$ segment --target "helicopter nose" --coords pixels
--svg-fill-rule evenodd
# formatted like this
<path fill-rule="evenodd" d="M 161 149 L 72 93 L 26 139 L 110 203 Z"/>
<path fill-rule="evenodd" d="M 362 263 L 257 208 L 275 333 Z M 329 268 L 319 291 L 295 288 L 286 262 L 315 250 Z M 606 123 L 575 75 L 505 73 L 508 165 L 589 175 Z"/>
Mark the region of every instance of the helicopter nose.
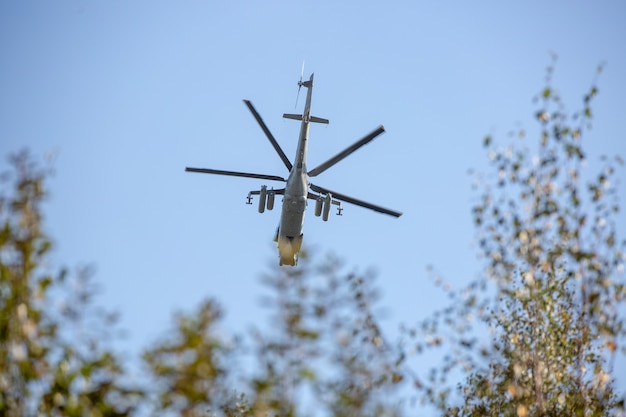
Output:
<path fill-rule="evenodd" d="M 303 235 L 296 237 L 286 237 L 282 236 L 278 238 L 278 248 L 280 260 L 279 265 L 288 265 L 295 266 L 297 263 L 297 256 L 301 248 L 302 240 Z"/>

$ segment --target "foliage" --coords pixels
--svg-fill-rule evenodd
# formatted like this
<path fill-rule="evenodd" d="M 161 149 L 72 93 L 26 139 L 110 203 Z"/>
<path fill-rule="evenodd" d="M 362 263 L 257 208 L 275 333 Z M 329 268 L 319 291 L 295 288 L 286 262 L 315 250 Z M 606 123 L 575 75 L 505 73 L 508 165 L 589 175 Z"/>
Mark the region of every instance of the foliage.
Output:
<path fill-rule="evenodd" d="M 168 332 L 167 338 L 144 353 L 144 360 L 154 378 L 157 398 L 153 411 L 155 415 L 207 416 L 207 410 L 213 406 L 230 407 L 230 401 L 223 401 L 228 397 L 226 389 L 226 375 L 229 370 L 225 368 L 230 349 L 223 339 L 219 337 L 216 326 L 221 316 L 221 312 L 215 301 L 207 300 L 202 302 L 198 310 L 187 315 L 180 313 L 175 316 L 176 327 L 173 332 Z"/>
<path fill-rule="evenodd" d="M 619 209 L 616 193 L 616 166 L 621 160 L 604 160 L 602 169 L 583 186 L 585 158 L 582 146 L 583 134 L 591 127 L 592 103 L 598 92 L 595 83 L 584 97 L 582 111 L 567 115 L 558 92 L 551 84 L 552 67 L 549 67 L 546 86 L 538 96 L 539 109 L 536 113 L 540 141 L 535 155 L 531 157 L 531 150 L 513 145 L 501 148 L 488 136 L 484 142 L 495 174 L 477 181 L 482 187 L 480 199 L 473 209 L 480 253 L 486 264 L 483 274 L 460 291 L 449 290 L 451 306 L 437 313 L 409 331 L 418 349 L 445 347 L 449 352 L 440 366 L 432 368 L 427 377 L 416 380 L 422 401 L 435 405 L 444 414 L 470 416 L 609 416 L 623 409 L 624 401 L 615 394 L 612 365 L 625 336 L 623 312 L 626 293 L 624 275 L 624 243 L 617 240 L 615 220 Z M 481 322 L 492 337 L 491 341 L 479 344 Z M 464 375 L 456 391 L 451 390 L 448 380 Z M 526 132 L 520 131 L 516 136 L 522 140 Z"/>
<path fill-rule="evenodd" d="M 46 267 L 51 244 L 42 227 L 42 203 L 46 195 L 44 180 L 50 171 L 35 164 L 26 151 L 13 156 L 10 161 L 15 171 L 2 175 L 3 186 L 10 185 L 8 190 L 3 188 L 0 196 L 0 416 L 20 417 L 34 415 L 57 416 L 130 416 L 140 392 L 124 387 L 118 382 L 123 370 L 117 357 L 100 342 L 112 318 L 106 315 L 103 321 L 93 316 L 87 327 L 85 322 L 91 315 L 93 288 L 90 284 L 88 270 L 81 270 L 74 279 L 70 279 L 66 270 L 51 274 Z"/>
<path fill-rule="evenodd" d="M 272 320 L 273 332 L 256 332 L 255 347 L 259 372 L 252 381 L 253 408 L 262 415 L 266 412 L 283 416 L 314 415 L 352 416 L 394 416 L 400 414 L 392 395 L 402 378 L 396 369 L 396 354 L 382 334 L 373 308 L 377 293 L 371 287 L 371 276 L 367 274 L 341 274 L 338 261 L 332 258 L 320 263 L 318 267 L 312 267 L 308 257 L 304 252 L 298 269 L 282 269 L 264 278 L 273 295 L 265 301 L 275 313 Z M 309 413 L 303 400 L 306 396 L 317 411 Z"/>
<path fill-rule="evenodd" d="M 312 266 L 307 255 L 303 252 L 297 269 L 276 269 L 264 279 L 272 295 L 264 300 L 274 313 L 268 330 L 255 330 L 246 347 L 240 338 L 225 344 L 225 337 L 218 334 L 219 308 L 213 300 L 202 303 L 199 312 L 177 315 L 174 335 L 168 334 L 169 340 L 146 352 L 144 357 L 157 381 L 159 398 L 154 415 L 201 416 L 209 409 L 213 415 L 234 417 L 275 415 L 280 416 L 331 415 L 336 416 L 399 415 L 394 403 L 387 396 L 403 378 L 395 370 L 392 351 L 386 344 L 374 317 L 372 306 L 375 296 L 369 285 L 370 279 L 353 274 L 339 275 L 337 261 L 330 259 L 317 269 Z M 255 362 L 254 371 L 237 372 L 236 361 Z M 241 391 L 228 389 L 238 383 Z"/>

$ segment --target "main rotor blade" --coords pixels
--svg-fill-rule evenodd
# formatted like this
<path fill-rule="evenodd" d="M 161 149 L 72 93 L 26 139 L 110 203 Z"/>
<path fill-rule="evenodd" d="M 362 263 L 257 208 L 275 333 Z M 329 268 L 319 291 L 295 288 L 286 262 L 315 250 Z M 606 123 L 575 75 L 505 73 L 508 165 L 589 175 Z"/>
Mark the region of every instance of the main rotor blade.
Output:
<path fill-rule="evenodd" d="M 259 179 L 263 179 L 275 181 L 279 181 L 286 182 L 284 178 L 278 176 L 261 174 L 249 173 L 211 169 L 197 168 L 186 167 L 185 171 L 188 172 L 204 173 L 211 174 L 230 176 L 243 177 Z"/>
<path fill-rule="evenodd" d="M 243 100 L 255 118 L 269 140 L 278 154 L 285 165 L 290 172 L 292 168 L 291 163 L 270 131 L 263 120 L 250 101 L 245 99 Z"/>
<path fill-rule="evenodd" d="M 308 172 L 308 176 L 312 177 L 316 176 L 323 172 L 358 149 L 372 140 L 379 135 L 385 131 L 382 125 L 355 143 L 336 155 L 320 165 Z"/>
<path fill-rule="evenodd" d="M 314 191 L 320 193 L 327 194 L 331 194 L 333 198 L 353 204 L 376 211 L 381 213 L 390 215 L 396 217 L 400 217 L 403 213 L 392 210 L 353 198 L 327 189 L 322 187 L 317 186 L 313 184 L 309 183 L 310 188 Z"/>

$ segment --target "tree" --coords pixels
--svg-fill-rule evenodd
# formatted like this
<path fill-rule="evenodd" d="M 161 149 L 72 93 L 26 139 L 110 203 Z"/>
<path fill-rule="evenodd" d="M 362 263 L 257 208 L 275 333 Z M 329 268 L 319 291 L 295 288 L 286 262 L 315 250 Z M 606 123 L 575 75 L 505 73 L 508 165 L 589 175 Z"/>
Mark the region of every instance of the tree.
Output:
<path fill-rule="evenodd" d="M 51 272 L 45 267 L 51 243 L 42 226 L 42 204 L 46 195 L 45 180 L 50 170 L 39 167 L 25 151 L 9 158 L 14 171 L 5 173 L 2 177 L 3 188 L 0 194 L 0 415 L 14 417 L 41 415 L 50 416 L 130 416 L 142 392 L 122 386 L 119 381 L 122 370 L 121 365 L 114 353 L 100 342 L 104 332 L 113 318 L 105 314 L 102 320 L 92 312 L 94 288 L 89 281 L 89 270 L 81 270 L 72 280 L 66 270 Z M 62 305 L 60 309 L 53 308 L 56 303 Z M 83 325 L 90 317 L 89 326 Z M 97 329 L 91 333 L 87 328 Z"/>
<path fill-rule="evenodd" d="M 618 241 L 615 221 L 619 208 L 616 192 L 616 165 L 622 164 L 620 159 L 604 159 L 603 166 L 595 176 L 585 177 L 582 138 L 591 127 L 593 101 L 598 91 L 595 82 L 584 97 L 582 111 L 568 115 L 558 92 L 552 85 L 552 65 L 544 87 L 538 96 L 539 109 L 537 113 L 539 144 L 535 155 L 529 147 L 496 145 L 489 135 L 484 142 L 494 174 L 484 178 L 479 176 L 482 193 L 473 211 L 480 254 L 486 264 L 483 274 L 460 291 L 448 290 L 453 304 L 408 331 L 418 350 L 441 347 L 450 351 L 440 366 L 432 368 L 427 377 L 416 375 L 416 385 L 423 401 L 434 405 L 447 415 L 478 416 L 608 416 L 624 409 L 624 401 L 615 393 L 612 365 L 626 334 L 623 315 L 626 290 L 624 275 L 624 241 Z M 493 338 L 480 344 L 480 333 L 475 330 L 481 322 Z M 447 382 L 463 374 L 455 392 Z M 516 136 L 522 141 L 527 133 L 520 131 Z M 586 187 L 581 184 L 588 177 Z"/>
<path fill-rule="evenodd" d="M 223 336 L 219 335 L 215 327 L 221 316 L 221 311 L 216 302 L 211 300 L 202 301 L 197 311 L 189 314 L 178 313 L 175 318 L 176 327 L 158 344 L 145 352 L 143 358 L 156 382 L 156 401 L 153 407 L 154 415 L 178 415 L 187 417 L 206 416 L 209 409 L 214 406 L 228 411 L 232 399 L 229 395 L 226 382 L 233 362 L 228 360 L 230 349 Z"/>
<path fill-rule="evenodd" d="M 230 339 L 217 333 L 216 326 L 220 317 L 219 308 L 214 301 L 204 302 L 196 313 L 176 315 L 174 337 L 169 332 L 166 340 L 143 354 L 145 361 L 157 379 L 159 401 L 155 409 L 157 415 L 202 416 L 210 410 L 213 415 L 234 417 L 251 416 L 395 416 L 400 414 L 396 401 L 389 397 L 403 377 L 396 370 L 395 352 L 385 341 L 372 309 L 377 294 L 370 286 L 371 275 L 341 274 L 337 259 L 329 259 L 314 268 L 308 255 L 303 252 L 297 269 L 278 268 L 263 278 L 271 294 L 265 301 L 272 310 L 271 325 L 266 331 L 255 330 L 249 339 L 239 338 Z M 253 370 L 239 370 L 238 361 L 258 364 Z"/>
<path fill-rule="evenodd" d="M 298 269 L 281 269 L 263 279 L 273 295 L 266 302 L 275 313 L 272 319 L 273 331 L 256 332 L 254 342 L 259 371 L 252 379 L 253 405 L 256 410 L 283 416 L 319 415 L 346 416 L 396 416 L 401 414 L 393 395 L 402 379 L 396 368 L 398 354 L 383 335 L 374 310 L 377 294 L 372 285 L 373 276 L 369 274 L 342 273 L 340 262 L 331 257 L 313 267 L 308 254 L 303 251 Z M 308 405 L 302 400 L 306 393 L 311 399 Z"/>

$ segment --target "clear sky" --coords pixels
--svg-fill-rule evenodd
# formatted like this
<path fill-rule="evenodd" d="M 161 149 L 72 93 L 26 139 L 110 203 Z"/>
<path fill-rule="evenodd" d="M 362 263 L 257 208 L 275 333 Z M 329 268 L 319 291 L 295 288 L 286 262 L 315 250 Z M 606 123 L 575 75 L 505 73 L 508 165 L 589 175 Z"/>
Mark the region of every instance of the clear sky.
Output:
<path fill-rule="evenodd" d="M 249 325 L 263 325 L 260 276 L 279 262 L 273 240 L 280 210 L 259 214 L 254 206 L 244 205 L 246 193 L 259 188 L 265 181 L 184 173 L 185 165 L 286 176 L 284 166 L 241 100 L 250 98 L 290 158 L 294 156 L 299 124 L 280 115 L 302 111 L 304 94 L 294 110 L 301 65 L 305 61 L 305 77 L 315 71 L 312 114 L 329 119 L 331 124 L 311 126 L 308 166 L 313 167 L 383 123 L 387 132 L 317 178 L 315 183 L 404 213 L 400 220 L 345 203 L 343 216 L 324 223 L 308 209 L 304 234 L 305 247 L 313 248 L 322 256 L 332 252 L 346 261 L 346 271 L 376 270 L 390 333 L 401 323 L 415 323 L 445 300 L 429 279 L 425 267 L 432 264 L 446 278 L 460 286 L 479 273 L 470 208 L 473 200 L 468 168 L 485 169 L 487 159 L 481 144 L 486 133 L 506 142 L 509 130 L 534 127 L 532 97 L 541 89 L 551 50 L 559 56 L 553 81 L 571 112 L 577 110 L 599 63 L 607 64 L 599 80 L 593 130 L 584 138 L 591 171 L 600 154 L 626 154 L 625 122 L 626 118 L 626 3 L 619 1 L 317 1 L 4 1 L 0 2 L 0 157 L 26 146 L 39 156 L 51 150 L 57 157 L 45 222 L 56 243 L 55 263 L 72 267 L 92 263 L 103 292 L 99 302 L 122 313 L 121 326 L 129 332 L 121 347 L 130 354 L 146 346 L 168 328 L 172 310 L 191 309 L 207 296 L 217 297 L 227 312 L 226 331 L 244 332 Z M 621 236 L 626 236 L 626 221 L 620 220 Z M 625 204 L 626 183 L 619 188 Z"/>

